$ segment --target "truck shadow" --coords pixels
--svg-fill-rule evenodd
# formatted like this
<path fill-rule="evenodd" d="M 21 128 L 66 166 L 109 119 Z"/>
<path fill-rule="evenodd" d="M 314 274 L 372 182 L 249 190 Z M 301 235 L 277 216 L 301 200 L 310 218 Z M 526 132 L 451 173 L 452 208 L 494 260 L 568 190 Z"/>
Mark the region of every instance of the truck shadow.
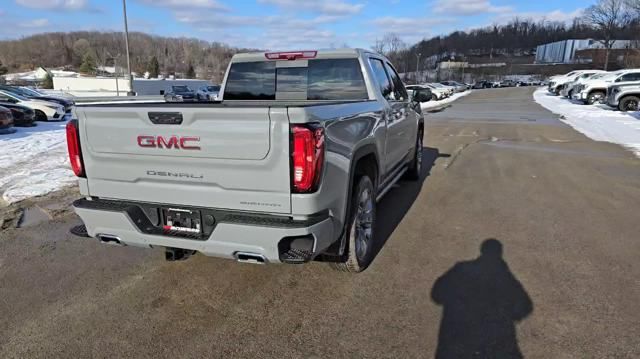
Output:
<path fill-rule="evenodd" d="M 389 192 L 383 198 L 377 205 L 377 217 L 373 249 L 373 261 L 382 249 L 389 238 L 395 230 L 415 201 L 419 194 L 422 188 L 424 183 L 429 177 L 437 159 L 450 157 L 450 155 L 441 153 L 437 148 L 423 147 L 423 173 L 421 177 L 418 181 L 402 181 Z"/>

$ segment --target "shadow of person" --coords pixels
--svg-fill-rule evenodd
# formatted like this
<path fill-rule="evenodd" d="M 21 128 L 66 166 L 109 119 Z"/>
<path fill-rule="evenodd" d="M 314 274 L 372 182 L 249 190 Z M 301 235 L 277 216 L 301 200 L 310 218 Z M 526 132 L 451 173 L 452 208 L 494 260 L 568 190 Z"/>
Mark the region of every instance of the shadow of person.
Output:
<path fill-rule="evenodd" d="M 522 285 L 511 272 L 502 256 L 503 250 L 501 242 L 495 239 L 488 239 L 481 244 L 481 254 L 477 259 L 457 263 L 436 281 L 431 292 L 432 300 L 444 308 L 440 327 L 436 358 L 440 359 L 459 358 L 523 358 L 518 344 L 515 324 L 528 316 L 533 310 L 533 303 Z"/>

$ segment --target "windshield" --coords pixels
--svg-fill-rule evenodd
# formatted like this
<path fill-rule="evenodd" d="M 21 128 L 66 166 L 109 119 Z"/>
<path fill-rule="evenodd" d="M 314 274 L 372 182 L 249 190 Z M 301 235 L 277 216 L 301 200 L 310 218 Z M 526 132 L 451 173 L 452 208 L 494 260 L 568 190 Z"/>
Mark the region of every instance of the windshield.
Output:
<path fill-rule="evenodd" d="M 177 93 L 189 92 L 193 91 L 187 86 L 174 86 L 173 85 L 172 90 Z"/>
<path fill-rule="evenodd" d="M 19 87 L 20 93 L 31 96 L 41 96 L 42 94 L 35 90 L 30 88 L 24 87 L 20 88 Z"/>
<path fill-rule="evenodd" d="M 211 92 L 216 92 L 220 90 L 220 86 L 209 86 L 205 88 L 207 89 L 207 90 Z"/>
<path fill-rule="evenodd" d="M 29 99 L 23 96 L 16 93 L 11 92 L 7 91 L 2 91 L 0 93 L 4 94 L 9 97 L 22 101 L 29 101 Z"/>

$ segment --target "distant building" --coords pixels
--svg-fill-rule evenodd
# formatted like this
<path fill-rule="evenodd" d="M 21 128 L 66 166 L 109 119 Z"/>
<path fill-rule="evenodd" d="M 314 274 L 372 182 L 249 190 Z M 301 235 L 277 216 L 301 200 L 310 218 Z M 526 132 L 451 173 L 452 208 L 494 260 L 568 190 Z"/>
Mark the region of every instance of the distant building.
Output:
<path fill-rule="evenodd" d="M 604 49 L 604 45 L 596 40 L 592 39 L 570 39 L 542 45 L 537 47 L 536 54 L 535 63 L 540 64 L 560 64 L 581 63 L 584 58 L 576 56 L 576 53 L 583 50 L 591 50 Z M 613 45 L 613 49 L 621 49 L 638 48 L 638 42 L 629 40 L 616 40 Z"/>

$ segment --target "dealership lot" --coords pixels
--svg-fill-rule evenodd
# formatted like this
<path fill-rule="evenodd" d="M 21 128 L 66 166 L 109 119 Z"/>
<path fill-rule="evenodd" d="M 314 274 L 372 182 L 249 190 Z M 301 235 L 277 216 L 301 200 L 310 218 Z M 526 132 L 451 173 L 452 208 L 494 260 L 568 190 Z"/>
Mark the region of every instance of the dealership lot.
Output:
<path fill-rule="evenodd" d="M 533 101 L 533 88 L 479 90 L 427 116 L 426 155 L 430 171 L 422 183 L 402 183 L 379 203 L 378 254 L 371 267 L 361 275 L 338 274 L 319 262 L 303 266 L 252 266 L 197 255 L 186 262 L 165 263 L 163 251 L 112 247 L 68 235 L 68 228 L 79 222 L 73 215 L 62 215 L 27 228 L 3 230 L 0 234 L 0 357 L 154 357 L 163 356 L 198 357 L 433 357 L 434 353 L 474 353 L 475 342 L 500 342 L 488 356 L 520 352 L 531 358 L 640 357 L 640 264 L 639 260 L 640 160 L 619 145 L 593 141 L 563 123 Z"/>

